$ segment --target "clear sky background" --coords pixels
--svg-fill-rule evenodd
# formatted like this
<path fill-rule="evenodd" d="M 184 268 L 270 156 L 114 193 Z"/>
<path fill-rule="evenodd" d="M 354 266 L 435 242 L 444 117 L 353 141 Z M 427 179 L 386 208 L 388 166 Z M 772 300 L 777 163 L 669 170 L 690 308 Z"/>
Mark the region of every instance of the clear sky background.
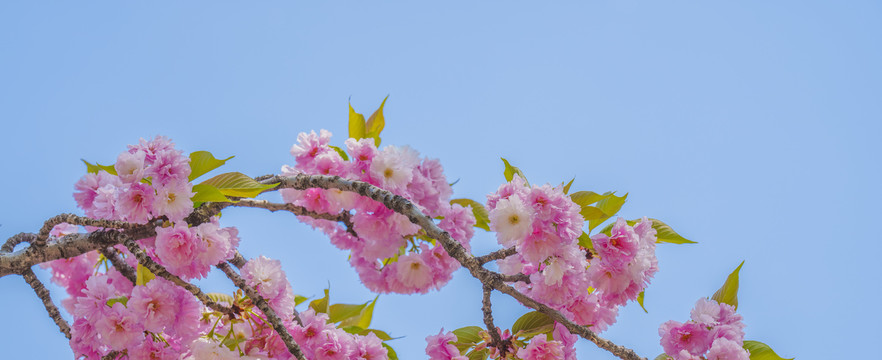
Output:
<path fill-rule="evenodd" d="M 80 159 L 109 163 L 130 143 L 159 134 L 171 137 L 185 153 L 205 149 L 219 156 L 236 155 L 223 169 L 254 175 L 274 173 L 294 159 L 287 153 L 298 132 L 324 128 L 334 132 L 333 144 L 341 145 L 347 134 L 347 99 L 361 113 L 371 113 L 388 93 L 384 144 L 411 145 L 423 155 L 441 159 L 457 196 L 482 200 L 503 182 L 501 155 L 523 169 L 532 183 L 556 183 L 576 177 L 574 189 L 630 193 L 623 217 L 659 217 L 698 245 L 659 245 L 660 271 L 646 292 L 647 315 L 635 303 L 621 310 L 618 323 L 602 335 L 651 359 L 661 352 L 657 327 L 666 320 L 685 321 L 696 299 L 711 295 L 743 259 L 739 311 L 747 322 L 746 338 L 767 342 L 781 355 L 805 360 L 875 357 L 880 331 L 879 285 L 882 100 L 882 6 L 876 1 L 601 1 L 540 4 L 533 2 L 340 2 L 305 5 L 278 1 L 153 3 L 8 1 L 0 4 L 0 108 L 3 204 L 0 208 L 0 238 L 38 230 L 44 220 L 60 212 L 79 212 L 72 197 L 73 185 L 85 171 Z M 360 303 L 374 297 L 361 284 L 341 251 L 289 214 L 270 214 L 258 209 L 233 209 L 224 212 L 223 224 L 238 226 L 243 241 L 240 250 L 248 257 L 264 254 L 282 260 L 296 293 L 316 297 L 330 282 L 332 302 Z M 421 296 L 383 295 L 377 303 L 374 326 L 402 338 L 391 342 L 403 359 L 422 359 L 426 336 L 468 325 L 481 325 L 479 283 L 462 270 L 445 289 Z M 69 347 L 28 286 L 17 276 L 0 277 L 0 344 L 5 359 L 70 359 Z M 526 310 L 503 296 L 494 296 L 497 324 L 506 328 Z M 498 249 L 493 235 L 479 231 L 473 242 L 477 254 Z M 613 358 L 584 340 L 577 345 L 581 359 Z M 232 291 L 228 281 L 216 274 L 201 283 L 213 291 Z M 52 286 L 57 301 L 65 292 Z"/>

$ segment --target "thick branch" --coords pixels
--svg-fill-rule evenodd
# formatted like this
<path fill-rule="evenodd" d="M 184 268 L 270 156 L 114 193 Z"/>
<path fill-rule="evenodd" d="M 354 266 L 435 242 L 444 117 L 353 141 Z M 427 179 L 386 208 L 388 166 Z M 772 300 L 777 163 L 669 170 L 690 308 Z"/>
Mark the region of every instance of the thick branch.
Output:
<path fill-rule="evenodd" d="M 44 246 L 49 237 L 49 234 L 53 228 L 57 225 L 65 223 L 76 225 L 90 226 L 106 228 L 129 229 L 139 226 L 136 224 L 120 221 L 94 219 L 73 214 L 66 213 L 57 215 L 45 221 L 37 236 L 36 240 L 32 242 L 32 246 Z"/>
<path fill-rule="evenodd" d="M 290 353 L 300 360 L 306 360 L 300 348 L 283 324 L 282 320 L 268 304 L 264 298 L 257 293 L 254 289 L 247 285 L 244 279 L 230 267 L 229 263 L 219 263 L 216 267 L 225 273 L 232 281 L 236 286 L 243 290 L 252 301 L 264 314 L 269 322 L 285 344 Z"/>
<path fill-rule="evenodd" d="M 62 318 L 60 312 L 51 299 L 49 291 L 45 287 L 39 280 L 31 269 L 27 269 L 20 274 L 32 288 L 41 300 L 49 315 L 54 321 L 59 328 L 60 331 L 69 339 L 71 339 L 71 332 L 69 324 Z"/>

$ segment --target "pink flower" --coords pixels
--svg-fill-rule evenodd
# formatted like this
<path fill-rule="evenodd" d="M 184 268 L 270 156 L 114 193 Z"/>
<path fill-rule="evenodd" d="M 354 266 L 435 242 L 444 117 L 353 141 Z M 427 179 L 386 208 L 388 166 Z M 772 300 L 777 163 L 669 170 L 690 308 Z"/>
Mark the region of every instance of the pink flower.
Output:
<path fill-rule="evenodd" d="M 343 360 L 348 359 L 353 350 L 355 345 L 351 336 L 341 329 L 333 328 L 323 330 L 314 341 L 315 346 L 314 351 L 315 360 Z"/>
<path fill-rule="evenodd" d="M 410 253 L 400 257 L 395 264 L 395 269 L 393 281 L 401 284 L 407 289 L 422 293 L 426 293 L 433 282 L 433 273 L 431 268 L 419 254 Z"/>
<path fill-rule="evenodd" d="M 130 360 L 178 360 L 180 357 L 180 353 L 171 346 L 167 346 L 162 342 L 154 342 L 152 336 L 146 336 L 144 340 L 134 347 L 129 348 L 127 352 Z"/>
<path fill-rule="evenodd" d="M 163 186 L 159 186 L 156 190 L 157 194 L 153 206 L 153 213 L 159 216 L 166 216 L 171 222 L 178 222 L 182 220 L 193 211 L 193 203 L 190 199 L 195 195 L 192 191 L 192 184 L 185 182 L 172 182 Z"/>
<path fill-rule="evenodd" d="M 164 186 L 174 182 L 188 182 L 188 177 L 191 172 L 189 164 L 190 159 L 181 155 L 180 151 L 171 149 L 159 151 L 155 153 L 155 158 L 151 166 L 147 168 L 144 175 L 152 178 L 152 184 L 155 186 Z"/>
<path fill-rule="evenodd" d="M 176 275 L 191 278 L 199 274 L 191 269 L 191 266 L 194 262 L 199 254 L 204 251 L 204 246 L 202 241 L 197 237 L 192 229 L 188 228 L 186 224 L 179 223 L 171 227 L 157 227 L 156 229 L 155 252 L 160 261 L 167 267 L 169 271 Z"/>
<path fill-rule="evenodd" d="M 264 256 L 249 260 L 241 270 L 242 276 L 247 282 L 251 286 L 261 294 L 266 299 L 273 299 L 281 295 L 286 288 L 287 280 L 285 275 L 281 268 L 280 261 L 270 259 Z"/>
<path fill-rule="evenodd" d="M 684 359 L 682 351 L 695 356 L 699 356 L 703 354 L 710 348 L 712 340 L 712 334 L 705 325 L 691 322 L 681 323 L 672 320 L 664 323 L 659 329 L 659 333 L 661 337 L 661 344 L 667 354 L 671 356 L 676 360 L 680 360 Z"/>
<path fill-rule="evenodd" d="M 629 226 L 623 218 L 619 217 L 611 229 L 611 236 L 600 233 L 591 238 L 594 248 L 604 261 L 614 266 L 620 266 L 625 265 L 636 255 L 639 245 L 639 238 L 634 229 Z"/>
<path fill-rule="evenodd" d="M 517 356 L 524 360 L 558 360 L 565 359 L 563 345 L 559 340 L 547 341 L 545 336 L 541 334 L 533 337 L 527 347 L 519 350 L 518 349 Z"/>
<path fill-rule="evenodd" d="M 562 342 L 564 355 L 562 360 L 576 360 L 575 344 L 579 338 L 578 336 L 571 333 L 569 331 L 565 326 L 559 323 L 555 323 L 555 326 L 553 332 L 553 338 L 558 341 Z"/>
<path fill-rule="evenodd" d="M 118 211 L 127 221 L 136 223 L 145 224 L 148 220 L 152 218 L 152 210 L 154 205 L 155 193 L 153 188 L 147 184 L 139 183 L 133 183 L 119 194 L 119 202 Z"/>
<path fill-rule="evenodd" d="M 140 181 L 143 177 L 145 169 L 145 153 L 141 152 L 130 153 L 128 152 L 124 152 L 119 154 L 117 161 L 114 167 L 121 181 L 128 183 L 132 183 Z"/>
<path fill-rule="evenodd" d="M 154 162 L 158 152 L 174 149 L 174 144 L 167 138 L 163 136 L 156 136 L 152 141 L 146 141 L 145 139 L 141 138 L 138 145 L 128 145 L 128 152 L 131 153 L 143 152 L 145 155 L 145 163 L 150 165 Z"/>
<path fill-rule="evenodd" d="M 161 333 L 166 327 L 174 324 L 178 309 L 178 305 L 174 295 L 176 290 L 174 285 L 165 279 L 159 278 L 155 278 L 143 286 L 139 286 L 135 287 L 129 300 L 127 306 L 137 318 L 143 322 L 144 328 L 148 331 L 156 333 Z"/>
<path fill-rule="evenodd" d="M 426 337 L 427 344 L 426 353 L 430 358 L 432 360 L 463 360 L 467 359 L 465 356 L 461 355 L 456 346 L 452 345 L 451 342 L 457 342 L 457 337 L 451 332 L 443 333 L 443 329 L 436 335 Z"/>
<path fill-rule="evenodd" d="M 118 194 L 122 190 L 114 184 L 105 184 L 96 190 L 94 200 L 92 203 L 92 207 L 84 210 L 88 216 L 99 219 L 116 220 L 121 219 L 121 214 L 118 208 Z"/>
<path fill-rule="evenodd" d="M 372 332 L 365 336 L 355 336 L 355 347 L 351 359 L 356 360 L 373 360 L 388 359 L 388 352 L 382 345 L 382 340 L 373 333 Z"/>
<path fill-rule="evenodd" d="M 717 338 L 713 343 L 705 357 L 708 360 L 749 360 L 749 353 L 737 342 L 724 338 Z"/>
<path fill-rule="evenodd" d="M 215 265 L 228 258 L 231 251 L 231 244 L 227 232 L 220 229 L 217 223 L 211 222 L 201 224 L 195 228 L 196 235 L 202 240 L 204 249 L 197 257 L 197 261 L 201 264 L 208 267 Z"/>
<path fill-rule="evenodd" d="M 390 145 L 385 147 L 373 160 L 370 167 L 371 178 L 379 180 L 382 188 L 401 194 L 406 188 L 414 176 L 414 170 L 419 163 L 418 154 L 408 146 L 401 147 L 401 148 Z"/>
<path fill-rule="evenodd" d="M 298 133 L 298 144 L 292 146 L 290 150 L 291 155 L 296 157 L 298 163 L 310 161 L 323 152 L 332 151 L 327 145 L 329 142 L 332 135 L 329 131 L 322 129 L 319 136 L 313 130 L 308 134 L 304 132 Z"/>
<path fill-rule="evenodd" d="M 144 329 L 133 314 L 121 303 L 118 302 L 113 304 L 109 311 L 104 312 L 102 317 L 96 322 L 95 327 L 96 331 L 101 337 L 104 343 L 113 350 L 122 350 L 137 344 L 141 336 Z"/>

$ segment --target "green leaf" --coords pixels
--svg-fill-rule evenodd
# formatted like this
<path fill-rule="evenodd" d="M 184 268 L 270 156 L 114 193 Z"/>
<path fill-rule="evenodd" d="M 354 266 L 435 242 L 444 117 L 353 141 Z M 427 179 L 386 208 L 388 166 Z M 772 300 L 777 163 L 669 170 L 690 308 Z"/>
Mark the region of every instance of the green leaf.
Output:
<path fill-rule="evenodd" d="M 467 349 L 482 341 L 482 337 L 480 336 L 480 332 L 484 330 L 477 326 L 467 326 L 452 331 L 457 338 L 455 345 L 461 353 L 466 349 Z"/>
<path fill-rule="evenodd" d="M 150 281 L 155 278 L 155 275 L 148 269 L 139 263 L 136 269 L 136 285 L 141 286 L 146 284 Z"/>
<path fill-rule="evenodd" d="M 204 202 L 228 202 L 231 200 L 225 196 L 219 189 L 214 186 L 207 184 L 202 184 L 194 185 L 191 190 L 195 193 L 191 200 L 194 204 L 194 208 L 195 207 Z"/>
<path fill-rule="evenodd" d="M 480 203 L 474 200 L 463 198 L 459 199 L 454 199 L 449 202 L 452 204 L 458 204 L 464 207 L 471 207 L 474 216 L 476 220 L 476 224 L 474 226 L 485 230 L 490 232 L 489 222 L 490 224 L 489 214 L 485 207 Z"/>
<path fill-rule="evenodd" d="M 581 235 L 578 238 L 578 245 L 584 248 L 591 250 L 592 252 L 594 251 L 593 244 L 590 237 L 587 233 L 583 231 Z"/>
<path fill-rule="evenodd" d="M 568 194 L 568 192 L 575 179 L 574 177 L 572 180 L 565 185 L 564 184 L 563 190 L 564 194 Z"/>
<path fill-rule="evenodd" d="M 589 230 L 593 229 L 604 221 L 618 213 L 618 212 L 624 204 L 628 196 L 627 192 L 623 197 L 615 196 L 614 193 L 609 192 L 602 195 L 608 195 L 610 196 L 597 202 L 596 207 L 600 209 L 604 214 L 604 216 L 598 219 L 589 220 Z"/>
<path fill-rule="evenodd" d="M 248 198 L 252 198 L 266 190 L 276 186 L 279 184 L 264 185 L 254 180 L 246 175 L 239 172 L 231 172 L 218 175 L 202 182 L 201 184 L 211 185 L 217 188 L 223 195 Z"/>
<path fill-rule="evenodd" d="M 339 327 L 348 333 L 361 335 L 365 336 L 371 333 L 375 334 L 380 340 L 386 341 L 396 339 L 393 338 L 384 331 L 375 329 L 364 329 L 358 326 L 348 326 L 344 327 Z"/>
<path fill-rule="evenodd" d="M 388 357 L 389 360 L 397 360 L 399 359 L 396 353 L 393 348 L 384 342 L 383 344 L 382 342 L 383 347 L 386 348 Z"/>
<path fill-rule="evenodd" d="M 309 308 L 314 310 L 317 313 L 329 313 L 329 288 L 324 290 L 325 295 L 323 298 L 314 300 L 309 303 Z"/>
<path fill-rule="evenodd" d="M 504 171 L 504 176 L 507 181 L 511 181 L 516 173 L 518 175 L 523 179 L 528 186 L 529 184 L 526 177 L 522 171 L 518 168 L 511 165 L 505 158 L 500 158 L 504 163 L 505 168 Z"/>
<path fill-rule="evenodd" d="M 641 291 L 637 298 L 637 301 L 638 303 L 644 311 L 646 313 L 648 313 L 644 305 L 644 296 L 645 290 L 643 291 Z"/>
<path fill-rule="evenodd" d="M 554 322 L 551 318 L 544 314 L 537 311 L 532 311 L 525 314 L 515 321 L 511 329 L 512 333 L 516 334 L 522 331 L 521 336 L 528 338 L 540 334 L 547 333 L 553 330 Z"/>
<path fill-rule="evenodd" d="M 670 360 L 673 359 L 665 354 L 660 354 L 653 360 Z"/>
<path fill-rule="evenodd" d="M 581 207 L 580 213 L 585 221 L 589 221 L 602 219 L 604 220 L 609 218 L 602 210 L 594 206 L 587 205 Z"/>
<path fill-rule="evenodd" d="M 610 193 L 601 195 L 591 191 L 578 191 L 570 195 L 571 200 L 578 205 L 583 206 L 589 205 L 597 202 L 601 200 L 606 199 L 613 195 Z"/>
<path fill-rule="evenodd" d="M 197 151 L 189 154 L 191 173 L 188 178 L 191 181 L 208 172 L 225 164 L 225 162 L 233 158 L 235 156 L 231 156 L 225 159 L 216 159 L 210 152 L 204 151 Z"/>
<path fill-rule="evenodd" d="M 368 328 L 371 324 L 373 311 L 379 296 L 378 294 L 374 300 L 367 305 L 362 312 L 356 325 L 364 328 Z"/>
<path fill-rule="evenodd" d="M 366 137 L 366 126 L 365 119 L 363 115 L 355 112 L 350 103 L 349 108 L 349 137 L 358 140 Z"/>
<path fill-rule="evenodd" d="M 750 352 L 750 360 L 793 360 L 793 358 L 787 359 L 781 357 L 777 354 L 767 345 L 761 342 L 757 341 L 745 340 L 743 343 L 743 348 Z"/>
<path fill-rule="evenodd" d="M 359 316 L 364 308 L 366 307 L 367 303 L 359 305 L 351 304 L 336 304 L 330 305 L 328 314 L 329 318 L 328 322 L 334 323 L 349 319 L 355 317 Z"/>
<path fill-rule="evenodd" d="M 652 226 L 657 232 L 657 243 L 671 243 L 678 244 L 697 243 L 683 237 L 673 230 L 670 226 L 659 220 L 655 219 L 650 219 L 652 222 Z"/>
<path fill-rule="evenodd" d="M 468 355 L 468 359 L 471 360 L 485 360 L 488 358 L 489 354 L 489 350 L 485 347 L 484 349 L 473 351 Z"/>
<path fill-rule="evenodd" d="M 97 164 L 92 164 L 83 159 L 80 160 L 87 166 L 87 172 L 96 174 L 102 170 L 112 175 L 117 175 L 114 165 L 103 165 L 96 163 Z"/>
<path fill-rule="evenodd" d="M 122 296 L 120 297 L 108 299 L 106 303 L 108 307 L 112 307 L 115 303 L 121 303 L 125 306 L 127 306 L 128 297 Z"/>
<path fill-rule="evenodd" d="M 223 303 L 231 304 L 232 305 L 235 301 L 233 297 L 231 295 L 222 293 L 207 293 L 206 296 L 207 296 L 212 300 L 216 302 Z"/>
<path fill-rule="evenodd" d="M 337 152 L 341 157 L 344 161 L 349 161 L 349 157 L 348 156 L 344 150 L 336 146 L 330 145 L 326 145 Z"/>
<path fill-rule="evenodd" d="M 738 304 L 737 294 L 739 283 L 739 272 L 745 261 L 742 261 L 740 265 L 728 276 L 722 287 L 713 294 L 712 299 L 720 303 L 728 304 L 734 306 L 737 311 Z"/>
<path fill-rule="evenodd" d="M 308 298 L 304 296 L 300 295 L 295 295 L 295 306 L 296 306 L 308 300 Z"/>
<path fill-rule="evenodd" d="M 366 125 L 365 138 L 375 138 L 375 144 L 378 148 L 381 141 L 380 134 L 384 128 L 385 122 L 383 111 L 385 103 L 389 96 L 387 95 L 382 102 L 380 106 L 368 119 Z"/>

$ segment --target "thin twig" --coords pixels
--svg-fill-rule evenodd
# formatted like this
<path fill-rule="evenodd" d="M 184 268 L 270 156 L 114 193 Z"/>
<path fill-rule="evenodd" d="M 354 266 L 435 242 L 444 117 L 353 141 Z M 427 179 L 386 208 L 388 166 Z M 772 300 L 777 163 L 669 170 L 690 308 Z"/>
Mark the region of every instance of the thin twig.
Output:
<path fill-rule="evenodd" d="M 488 254 L 482 256 L 476 257 L 477 262 L 482 265 L 494 260 L 499 260 L 504 259 L 517 253 L 515 246 L 510 248 L 501 249 Z"/>
<path fill-rule="evenodd" d="M 350 213 L 346 211 L 336 214 L 321 213 L 308 210 L 304 207 L 286 203 L 275 203 L 264 200 L 243 199 L 235 203 L 230 206 L 239 207 L 263 208 L 272 212 L 282 211 L 286 211 L 298 216 L 306 216 L 317 219 L 341 222 L 346 226 L 348 232 L 353 236 L 358 237 L 357 233 L 354 231 Z"/>
<path fill-rule="evenodd" d="M 151 259 L 139 246 L 134 240 L 127 238 L 122 242 L 137 259 L 139 263 L 148 269 L 155 275 L 166 279 L 187 290 L 195 296 L 204 304 L 210 308 L 234 318 L 234 313 L 232 309 L 222 305 L 209 298 L 206 294 L 202 292 L 200 288 L 190 283 L 183 280 L 179 277 L 169 272 L 163 267 Z"/>
<path fill-rule="evenodd" d="M 243 290 L 252 301 L 264 314 L 267 320 L 272 326 L 285 344 L 289 352 L 298 359 L 306 360 L 299 346 L 285 327 L 282 320 L 268 304 L 264 298 L 257 293 L 254 289 L 247 285 L 244 279 L 230 267 L 229 263 L 224 262 L 215 266 L 225 273 L 230 280 L 238 287 Z"/>
<path fill-rule="evenodd" d="M 100 253 L 111 262 L 115 269 L 116 269 L 134 285 L 137 284 L 136 270 L 131 267 L 119 256 L 120 252 L 113 247 L 109 247 L 98 250 Z"/>
<path fill-rule="evenodd" d="M 485 284 L 482 286 L 483 290 L 482 309 L 484 322 L 491 337 L 492 341 L 489 345 L 498 349 L 500 353 L 500 358 L 505 358 L 510 342 L 510 340 L 505 341 L 501 339 L 498 328 L 494 325 L 492 311 L 492 307 L 490 298 L 492 289 L 489 285 Z"/>
<path fill-rule="evenodd" d="M 51 298 L 48 290 L 39 280 L 31 269 L 27 269 L 21 274 L 25 281 L 30 285 L 42 302 L 47 312 L 59 328 L 60 331 L 69 339 L 71 339 L 71 332 L 69 324 L 62 318 L 58 308 L 56 307 Z"/>
<path fill-rule="evenodd" d="M 120 221 L 94 219 L 67 213 L 63 213 L 55 216 L 45 221 L 37 236 L 36 240 L 32 242 L 32 246 L 44 246 L 49 237 L 51 230 L 57 225 L 65 223 L 76 225 L 91 226 L 104 228 L 129 229 L 139 226 L 137 224 Z"/>

